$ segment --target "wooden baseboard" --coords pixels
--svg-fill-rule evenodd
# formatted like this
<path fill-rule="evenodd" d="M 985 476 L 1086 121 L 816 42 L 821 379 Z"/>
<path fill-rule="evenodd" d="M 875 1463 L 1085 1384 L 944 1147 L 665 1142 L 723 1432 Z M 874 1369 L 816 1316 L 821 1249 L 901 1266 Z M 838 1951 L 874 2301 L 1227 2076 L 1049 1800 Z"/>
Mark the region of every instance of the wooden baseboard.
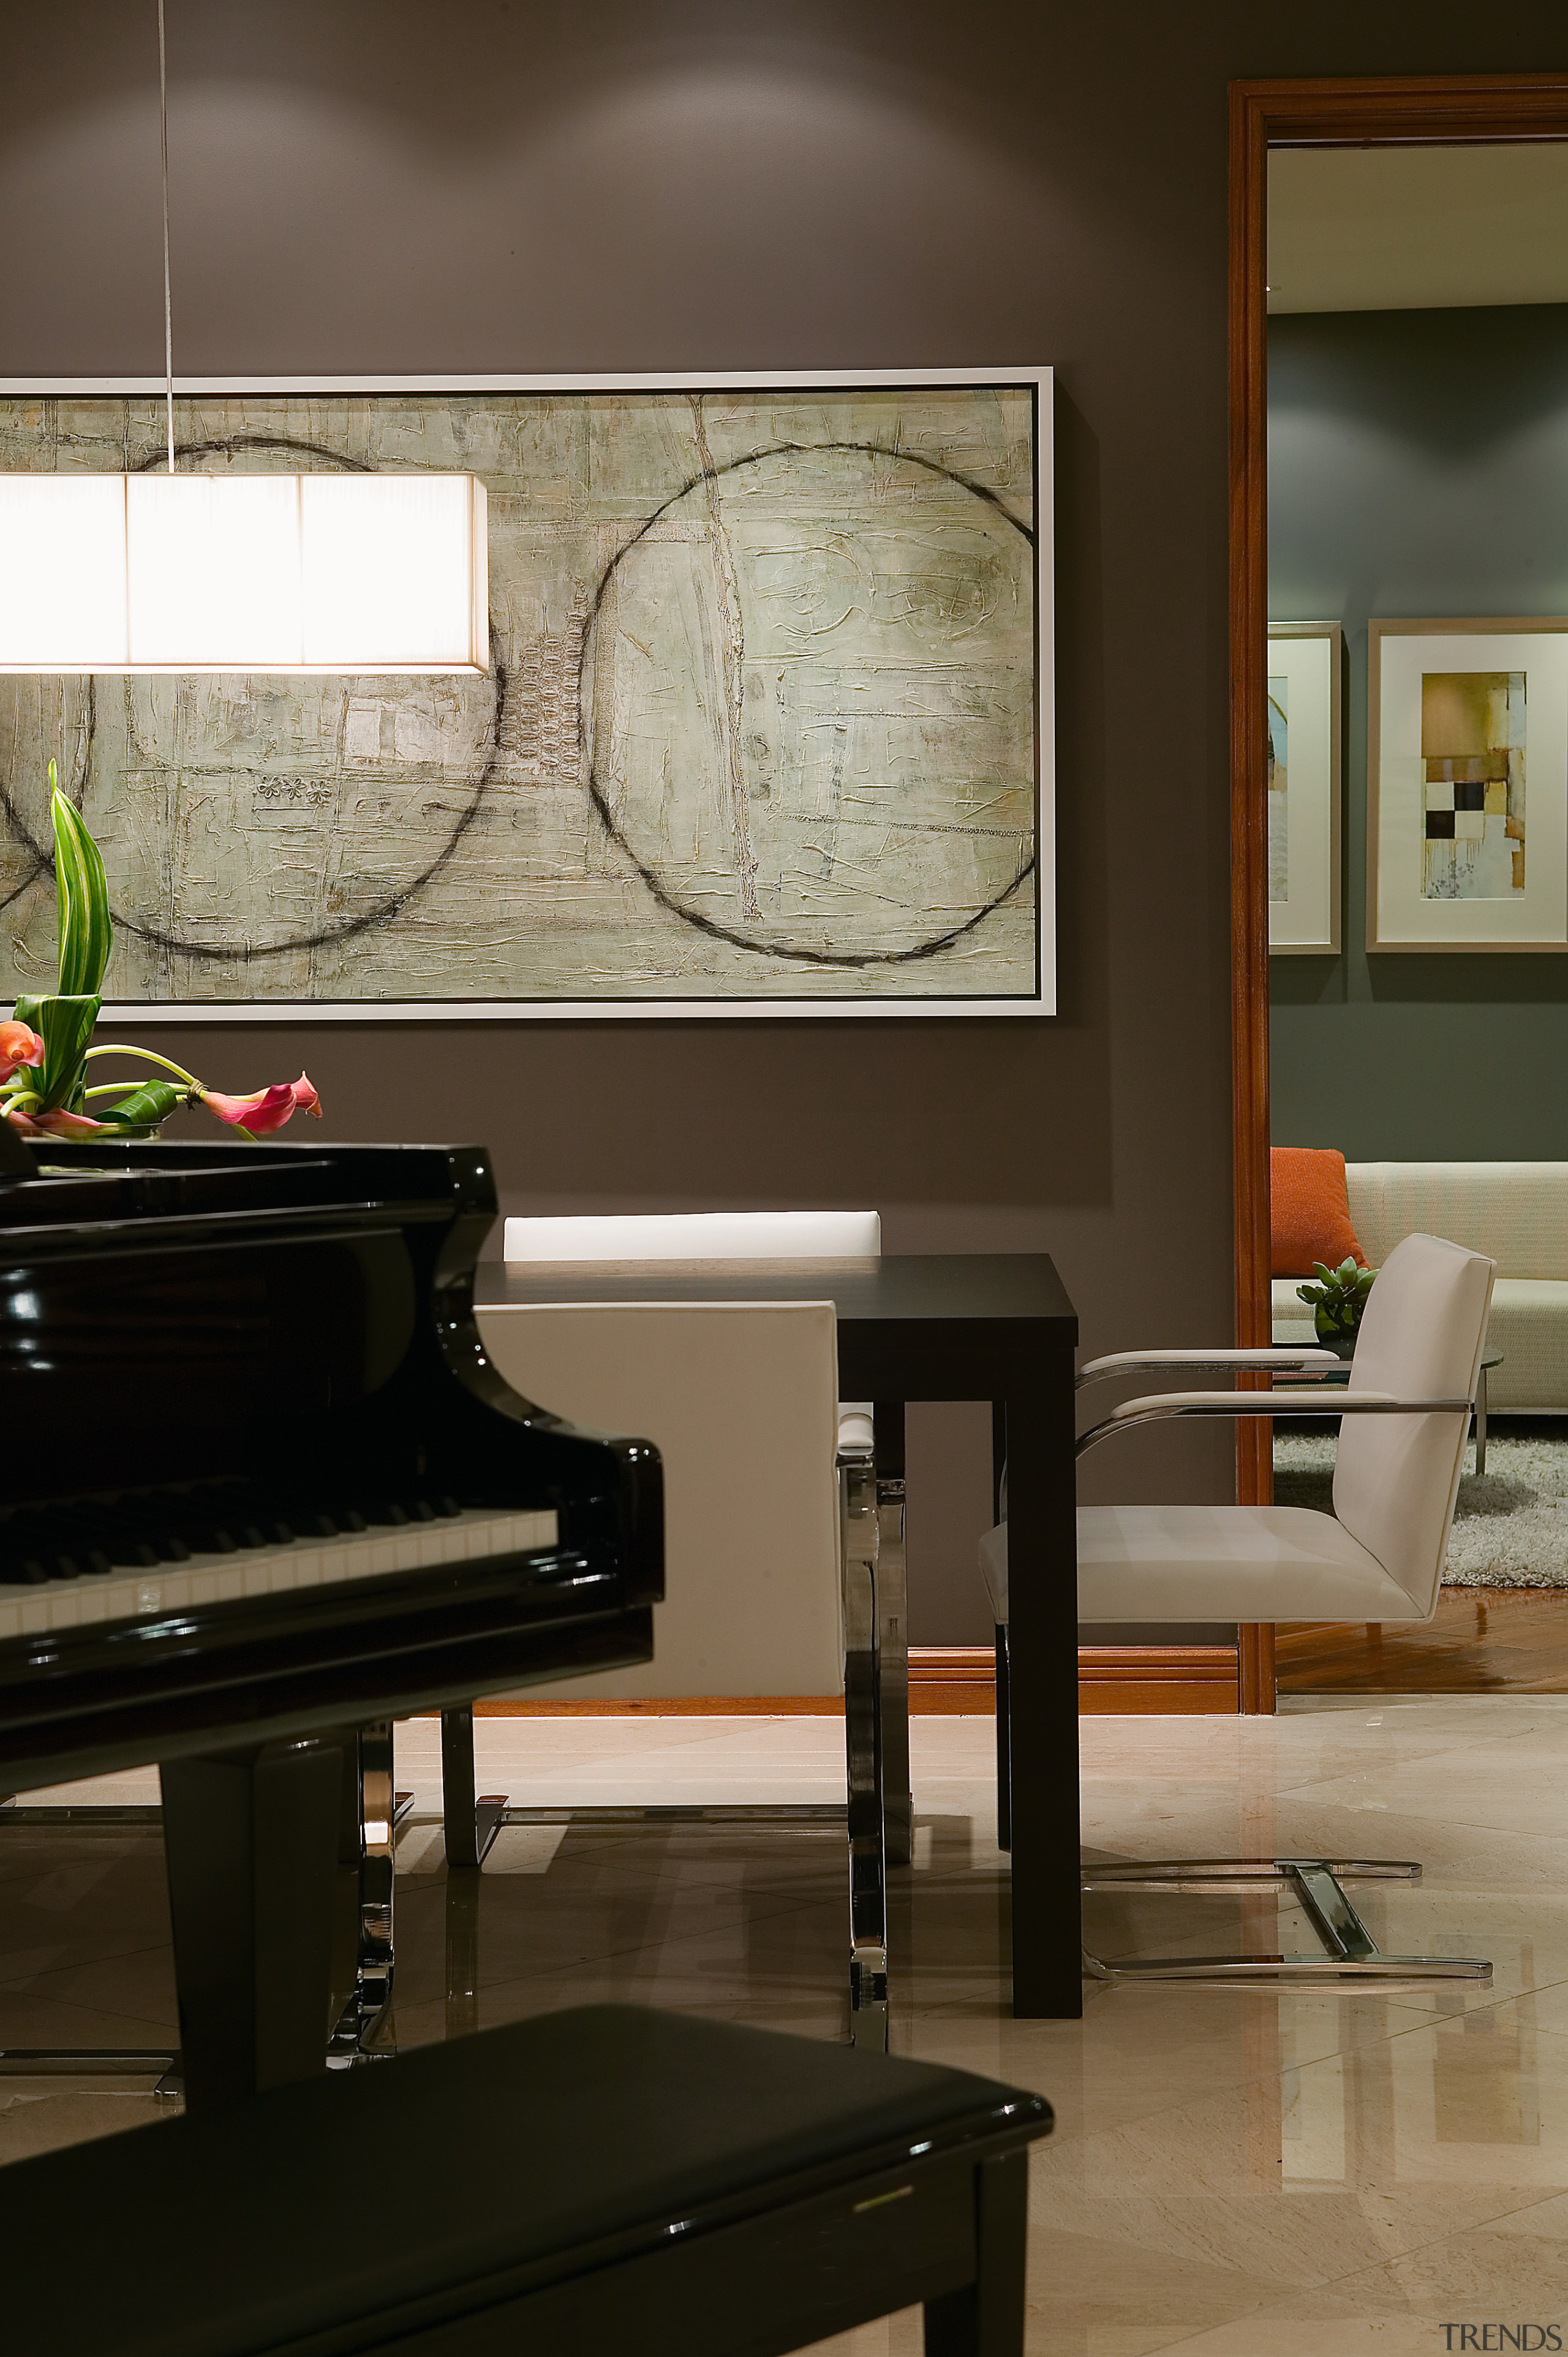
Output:
<path fill-rule="evenodd" d="M 1079 1658 L 1079 1714 L 1236 1714 L 1240 1705 L 1236 1646 L 1080 1647 Z M 548 1688 L 541 1699 L 485 1701 L 475 1706 L 480 1716 L 590 1717 L 736 1716 L 842 1716 L 842 1703 L 833 1696 L 719 1696 L 597 1701 L 548 1699 Z M 994 1715 L 994 1648 L 911 1647 L 909 1658 L 909 1705 L 911 1715 Z"/>
<path fill-rule="evenodd" d="M 1079 1660 L 1079 1715 L 1120 1714 L 1236 1715 L 1240 1708 L 1238 1651 L 1236 1645 L 1197 1646 L 1080 1647 Z"/>
<path fill-rule="evenodd" d="M 828 1695 L 740 1695 L 601 1700 L 564 1699 L 557 1700 L 489 1699 L 475 1703 L 476 1717 L 708 1717 L 843 1716 L 842 1697 Z"/>
<path fill-rule="evenodd" d="M 993 1646 L 953 1648 L 911 1647 L 909 1656 L 909 1706 L 911 1715 L 994 1715 L 994 1650 Z"/>

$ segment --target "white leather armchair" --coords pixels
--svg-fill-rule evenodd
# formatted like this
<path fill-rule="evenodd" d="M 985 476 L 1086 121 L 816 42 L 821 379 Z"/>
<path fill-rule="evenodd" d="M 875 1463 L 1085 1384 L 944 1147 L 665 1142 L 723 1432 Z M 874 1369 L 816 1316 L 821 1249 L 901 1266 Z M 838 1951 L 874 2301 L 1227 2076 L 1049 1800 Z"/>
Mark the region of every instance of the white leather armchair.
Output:
<path fill-rule="evenodd" d="M 1428 1621 L 1435 1612 L 1496 1269 L 1490 1258 L 1430 1235 L 1410 1235 L 1389 1255 L 1367 1304 L 1348 1388 L 1311 1395 L 1293 1387 L 1285 1413 L 1342 1417 L 1331 1514 L 1275 1506 L 1080 1506 L 1078 1514 L 1079 1616 L 1083 1621 Z M 1250 1881 L 1288 1886 L 1324 1941 L 1326 1955 L 1090 1961 L 1096 1974 L 1113 1978 L 1490 1977 L 1490 1965 L 1477 1960 L 1380 1955 L 1335 1878 L 1346 1874 L 1415 1879 L 1421 1868 L 1412 1862 L 1282 1858 L 1266 1861 L 1192 1860 L 1095 1868 L 1084 1885 L 1234 1889 Z M 1079 1439 L 1079 1455 L 1118 1433 L 1164 1418 L 1272 1416 L 1285 1405 L 1269 1391 L 1175 1390 L 1126 1400 Z M 1196 1373 L 1200 1368 L 1262 1370 L 1308 1382 L 1327 1353 L 1279 1351 L 1122 1353 L 1085 1367 L 1079 1383 L 1152 1372 Z M 1007 1610 L 1005 1519 L 981 1542 L 981 1565 L 997 1620 L 999 1679 L 1004 1674 Z"/>

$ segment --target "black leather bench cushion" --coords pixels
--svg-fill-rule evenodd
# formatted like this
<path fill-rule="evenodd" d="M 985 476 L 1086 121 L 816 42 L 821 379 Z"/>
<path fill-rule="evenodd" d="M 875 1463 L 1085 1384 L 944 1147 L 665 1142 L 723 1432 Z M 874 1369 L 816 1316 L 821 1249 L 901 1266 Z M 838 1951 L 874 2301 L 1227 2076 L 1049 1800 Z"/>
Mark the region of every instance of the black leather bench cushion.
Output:
<path fill-rule="evenodd" d="M 1050 2114 L 1041 2099 L 972 2075 L 800 2038 L 637 2007 L 598 2007 L 558 2013 L 271 2093 L 226 2115 L 149 2126 L 0 2169 L 0 2224 L 7 2252 L 6 2342 L 50 2357 L 236 2357 L 641 2228 L 660 2230 L 718 2199 L 865 2156 L 989 2133 L 1042 2134 Z"/>

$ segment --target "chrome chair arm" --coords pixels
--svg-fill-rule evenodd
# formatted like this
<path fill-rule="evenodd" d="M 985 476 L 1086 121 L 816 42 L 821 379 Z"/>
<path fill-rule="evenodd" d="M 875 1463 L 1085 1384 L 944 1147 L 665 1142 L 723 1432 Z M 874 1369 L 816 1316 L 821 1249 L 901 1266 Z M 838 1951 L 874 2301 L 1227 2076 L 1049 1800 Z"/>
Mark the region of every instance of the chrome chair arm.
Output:
<path fill-rule="evenodd" d="M 1332 1370 L 1345 1363 L 1335 1352 L 1314 1346 L 1266 1346 L 1254 1348 L 1176 1348 L 1120 1352 L 1102 1356 L 1086 1363 L 1077 1375 L 1075 1388 L 1079 1389 L 1093 1382 L 1167 1371 L 1208 1372 L 1298 1372 L 1309 1374 Z"/>
<path fill-rule="evenodd" d="M 1075 1445 L 1075 1458 L 1110 1435 L 1150 1422 L 1187 1417 L 1253 1417 L 1314 1415 L 1330 1417 L 1357 1413 L 1395 1415 L 1443 1413 L 1469 1415 L 1475 1403 L 1465 1396 L 1414 1400 L 1379 1391 L 1347 1391 L 1309 1396 L 1274 1392 L 1192 1392 L 1148 1395 L 1121 1404 L 1112 1415 L 1079 1437 Z"/>

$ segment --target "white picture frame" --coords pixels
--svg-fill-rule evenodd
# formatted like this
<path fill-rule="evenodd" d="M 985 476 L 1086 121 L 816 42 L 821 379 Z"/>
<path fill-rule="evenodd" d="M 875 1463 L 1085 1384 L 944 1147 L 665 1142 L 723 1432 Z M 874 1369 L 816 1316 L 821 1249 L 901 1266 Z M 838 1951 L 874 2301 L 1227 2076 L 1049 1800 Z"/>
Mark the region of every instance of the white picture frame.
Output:
<path fill-rule="evenodd" d="M 1269 845 L 1269 942 L 1271 954 L 1337 955 L 1341 947 L 1341 689 L 1344 637 L 1338 621 L 1272 623 L 1269 628 L 1267 706 L 1270 717 L 1269 773 L 1267 783 Z M 1276 784 L 1283 771 L 1289 784 Z"/>
<path fill-rule="evenodd" d="M 1385 619 L 1369 623 L 1367 947 L 1379 953 L 1491 954 L 1559 952 L 1568 950 L 1568 617 Z"/>
<path fill-rule="evenodd" d="M 366 395 L 407 395 L 472 403 L 488 395 L 671 395 L 684 403 L 704 395 L 778 394 L 780 423 L 760 438 L 788 451 L 810 446 L 789 438 L 801 396 L 821 395 L 824 414 L 858 392 L 937 395 L 941 390 L 1017 390 L 1026 394 L 1032 421 L 1026 460 L 1017 479 L 1030 492 L 1028 522 L 1021 522 L 978 467 L 934 467 L 1025 536 L 1029 551 L 1020 576 L 1032 587 L 1033 730 L 1024 732 L 1033 770 L 1033 834 L 1028 865 L 989 902 L 980 894 L 975 916 L 940 891 L 912 904 L 942 935 L 897 952 L 918 962 L 899 972 L 899 988 L 880 985 L 871 958 L 850 984 L 825 958 L 761 975 L 754 993 L 736 985 L 732 950 L 750 947 L 728 935 L 730 968 L 705 996 L 701 987 L 605 989 L 589 942 L 576 962 L 577 988 L 554 987 L 554 995 L 491 996 L 466 989 L 443 996 L 425 987 L 401 996 L 188 996 L 172 985 L 168 996 L 114 992 L 104 1016 L 141 1023 L 450 1020 L 813 1019 L 1052 1016 L 1057 1006 L 1055 855 L 1052 371 L 1047 367 L 700 373 L 183 378 L 175 384 L 177 436 L 182 404 L 275 397 L 308 406 Z M 0 385 L 0 425 L 16 425 L 38 405 L 93 398 L 157 404 L 145 417 L 162 436 L 163 380 L 116 378 L 84 380 L 11 380 Z M 986 956 L 972 954 L 976 931 L 999 909 L 1016 933 L 1024 880 L 1032 891 L 1032 962 L 1021 949 L 1009 956 L 1021 985 L 1004 996 L 964 981 L 988 968 Z M 480 878 L 469 894 L 477 919 L 494 918 Z M 35 869 L 45 845 L 38 836 L 23 842 Z M 885 454 L 895 466 L 905 463 L 896 434 Z M 639 870 L 632 862 L 626 898 L 635 900 Z M 237 954 L 261 974 L 249 945 Z M 851 447 L 831 442 L 823 426 L 823 448 Z M 1015 791 L 1022 789 L 1027 770 L 1021 765 Z"/>

